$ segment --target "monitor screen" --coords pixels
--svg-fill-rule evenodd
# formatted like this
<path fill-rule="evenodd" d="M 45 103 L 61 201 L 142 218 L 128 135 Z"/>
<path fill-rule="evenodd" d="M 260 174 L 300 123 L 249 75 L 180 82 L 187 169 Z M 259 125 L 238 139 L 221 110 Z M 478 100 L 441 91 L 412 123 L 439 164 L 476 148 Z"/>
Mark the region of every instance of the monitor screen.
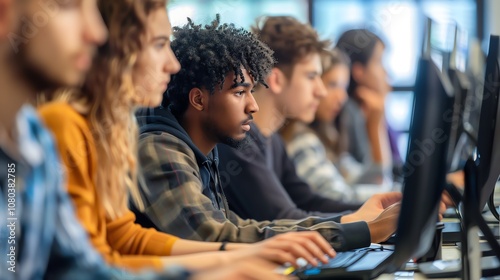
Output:
<path fill-rule="evenodd" d="M 484 207 L 494 189 L 496 183 L 500 172 L 500 116 L 499 112 L 500 100 L 499 96 L 500 92 L 500 37 L 491 35 L 490 40 L 489 49 L 486 64 L 484 83 L 484 88 L 479 123 L 476 164 L 477 168 L 477 182 L 480 201 L 479 202 L 480 210 Z"/>
<path fill-rule="evenodd" d="M 465 73 L 466 71 L 467 61 L 469 49 L 469 39 L 467 31 L 459 26 L 455 26 L 455 35 L 453 47 L 452 52 L 452 58 L 450 62 L 451 66 L 452 66 L 460 72 Z"/>
<path fill-rule="evenodd" d="M 432 19 L 428 18 L 424 40 L 423 56 L 430 57 L 438 69 L 442 72 L 448 68 L 449 55 L 452 50 L 454 43 L 455 31 L 455 27 L 452 23 L 446 22 L 438 22 Z"/>
<path fill-rule="evenodd" d="M 447 162 L 448 160 L 449 171 L 452 172 L 462 169 L 465 162 L 472 154 L 467 147 L 470 142 L 468 141 L 468 134 L 464 135 L 464 117 L 467 96 L 471 94 L 471 83 L 466 71 L 466 63 L 468 55 L 468 33 L 456 25 L 453 27 L 454 31 L 453 46 L 450 55 L 448 70 L 448 74 L 454 90 L 454 103 L 453 110 L 448 117 L 450 122 L 452 122 L 452 131 L 450 135 L 450 142 Z"/>
<path fill-rule="evenodd" d="M 395 250 L 392 269 L 397 269 L 409 259 L 423 256 L 429 249 L 434 236 L 438 219 L 438 209 L 443 189 L 446 181 L 448 144 L 451 130 L 451 123 L 444 117 L 453 106 L 453 90 L 446 72 L 441 72 L 435 64 L 433 59 L 424 56 L 420 58 L 415 85 L 415 96 L 414 107 L 410 132 L 409 148 L 403 170 L 404 176 L 402 206 L 398 224 Z"/>

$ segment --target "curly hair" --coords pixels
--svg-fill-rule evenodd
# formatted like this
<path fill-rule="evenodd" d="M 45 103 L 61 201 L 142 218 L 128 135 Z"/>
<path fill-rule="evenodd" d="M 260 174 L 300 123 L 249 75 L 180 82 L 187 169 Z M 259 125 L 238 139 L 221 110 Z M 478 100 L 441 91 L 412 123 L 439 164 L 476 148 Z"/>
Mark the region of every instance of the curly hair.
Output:
<path fill-rule="evenodd" d="M 290 16 L 269 16 L 258 19 L 256 23 L 251 29 L 254 34 L 258 36 L 259 39 L 270 47 L 274 51 L 274 55 L 277 61 L 275 66 L 284 72 L 289 79 L 292 74 L 294 65 L 309 55 L 315 53 L 319 54 L 331 44 L 329 40 L 320 40 L 318 33 L 308 24 L 305 24 Z"/>
<path fill-rule="evenodd" d="M 124 214 L 128 209 L 129 193 L 138 208 L 143 210 L 143 204 L 137 184 L 137 137 L 138 131 L 136 121 L 132 111 L 143 103 L 136 93 L 132 78 L 132 69 L 143 46 L 146 33 L 147 16 L 160 7 L 166 9 L 167 0 L 98 0 L 98 6 L 103 20 L 108 29 L 109 41 L 99 48 L 85 82 L 80 91 L 71 92 L 66 101 L 70 103 L 76 108 L 88 119 L 99 157 L 99 167 L 97 171 L 96 185 L 99 197 L 104 206 L 107 216 L 111 218 L 116 218 Z"/>
<path fill-rule="evenodd" d="M 233 71 L 235 75 L 234 83 L 239 79 L 244 82 L 244 77 L 241 68 L 246 69 L 253 80 L 267 87 L 265 80 L 269 74 L 274 64 L 273 51 L 249 32 L 241 28 L 237 28 L 232 24 L 220 24 L 220 16 L 218 13 L 212 23 L 204 26 L 194 24 L 192 20 L 188 17 L 188 23 L 181 27 L 173 27 L 173 40 L 171 46 L 181 65 L 181 70 L 176 74 L 172 75 L 168 88 L 164 95 L 162 106 L 165 107 L 169 106 L 173 114 L 179 116 L 185 113 L 188 107 L 188 96 L 191 88 L 199 88 L 208 90 L 210 94 L 214 94 L 216 85 L 222 88 L 226 76 Z"/>

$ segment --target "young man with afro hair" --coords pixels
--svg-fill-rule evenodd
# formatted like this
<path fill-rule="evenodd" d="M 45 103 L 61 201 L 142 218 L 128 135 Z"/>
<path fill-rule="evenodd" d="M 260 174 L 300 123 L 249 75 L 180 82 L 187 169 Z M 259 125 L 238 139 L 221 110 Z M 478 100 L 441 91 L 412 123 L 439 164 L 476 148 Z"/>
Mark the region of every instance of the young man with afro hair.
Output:
<path fill-rule="evenodd" d="M 218 17 L 211 25 L 201 26 L 190 22 L 182 27 L 174 27 L 172 48 L 181 65 L 181 70 L 173 76 L 165 95 L 162 106 L 153 110 L 143 110 L 138 115 L 141 134 L 139 142 L 139 162 L 142 172 L 142 187 L 145 206 L 145 213 L 137 213 L 139 223 L 185 238 L 195 240 L 241 242 L 253 243 L 281 233 L 296 231 L 317 231 L 337 249 L 344 250 L 370 245 L 370 230 L 365 222 L 338 224 L 339 216 L 322 218 L 312 217 L 300 220 L 279 220 L 258 222 L 250 219 L 244 220 L 230 210 L 222 188 L 218 153 L 216 144 L 223 143 L 236 147 L 245 139 L 254 115 L 259 109 L 253 95 L 253 88 L 258 84 L 267 87 L 265 80 L 275 63 L 270 49 L 249 32 L 227 24 L 220 25 Z M 240 172 L 234 162 L 225 162 L 228 172 Z M 383 224 L 375 222 L 379 230 L 383 228 Z"/>
<path fill-rule="evenodd" d="M 301 23 L 297 19 L 287 16 L 272 16 L 261 19 L 251 30 L 273 50 L 277 61 L 266 80 L 268 87 L 257 87 L 254 96 L 261 108 L 252 125 L 246 145 L 237 150 L 226 145 L 218 145 L 221 167 L 221 171 L 228 174 L 224 186 L 229 203 L 240 217 L 261 220 L 288 219 L 303 219 L 311 216 L 330 217 L 336 213 L 352 210 L 358 210 L 351 214 L 344 213 L 339 222 L 370 221 L 376 219 L 389 206 L 401 200 L 401 193 L 395 192 L 373 195 L 362 206 L 357 203 L 346 203 L 341 200 L 326 197 L 315 191 L 303 180 L 298 176 L 293 162 L 288 155 L 284 144 L 278 132 L 288 118 L 307 124 L 313 120 L 320 101 L 326 94 L 326 89 L 321 79 L 322 72 L 321 55 L 329 45 L 329 41 L 322 41 L 315 30 L 308 24 Z M 231 174 L 224 162 L 234 162 L 242 171 L 238 174 Z M 387 230 L 395 229 L 395 220 L 390 220 L 386 222 Z"/>
<path fill-rule="evenodd" d="M 385 213 L 387 208 L 401 200 L 401 193 L 394 192 L 375 195 L 362 205 L 355 203 L 346 203 L 340 200 L 328 198 L 315 191 L 297 175 L 294 164 L 287 154 L 286 149 L 278 131 L 287 119 L 308 122 L 313 120 L 319 103 L 326 94 L 326 89 L 321 79 L 322 70 L 321 56 L 329 45 L 328 41 L 321 40 L 315 30 L 308 24 L 302 23 L 293 17 L 285 16 L 270 16 L 259 19 L 256 25 L 252 27 L 252 32 L 273 50 L 276 61 L 266 81 L 267 87 L 257 86 L 254 96 L 260 106 L 260 110 L 251 126 L 246 143 L 238 149 L 224 145 L 218 145 L 221 172 L 224 176 L 223 187 L 233 211 L 244 219 L 266 220 L 287 219 L 305 219 L 311 216 L 328 218 L 336 215 L 336 221 L 343 223 L 366 221 L 365 227 L 360 227 L 358 233 L 373 242 L 380 242 L 395 230 L 398 207 L 391 207 L 389 213 Z M 231 172 L 232 166 L 238 166 L 238 173 Z M 382 217 L 391 217 L 380 223 Z M 356 210 L 352 213 L 345 211 Z"/>

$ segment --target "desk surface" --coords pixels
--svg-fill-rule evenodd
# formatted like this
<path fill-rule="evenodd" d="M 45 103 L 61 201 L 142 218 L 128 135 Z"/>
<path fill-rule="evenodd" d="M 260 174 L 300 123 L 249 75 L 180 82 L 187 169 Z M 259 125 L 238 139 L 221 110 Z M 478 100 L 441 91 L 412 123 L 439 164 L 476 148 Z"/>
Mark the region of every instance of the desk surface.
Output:
<path fill-rule="evenodd" d="M 385 280 L 396 279 L 401 280 L 408 279 L 428 279 L 422 273 L 410 271 L 400 271 L 390 274 L 384 274 L 375 279 L 381 280 Z M 442 251 L 442 256 L 443 260 L 447 260 L 460 259 L 460 250 L 455 246 L 443 246 Z M 444 279 L 460 279 L 458 278 L 441 278 Z"/>

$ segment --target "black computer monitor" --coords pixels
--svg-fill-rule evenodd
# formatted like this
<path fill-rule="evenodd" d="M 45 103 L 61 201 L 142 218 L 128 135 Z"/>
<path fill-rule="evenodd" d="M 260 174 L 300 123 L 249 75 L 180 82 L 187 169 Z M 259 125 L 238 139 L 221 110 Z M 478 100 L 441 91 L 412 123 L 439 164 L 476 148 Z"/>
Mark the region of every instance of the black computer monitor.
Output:
<path fill-rule="evenodd" d="M 469 62 L 467 66 L 467 72 L 472 89 L 466 99 L 466 105 L 464 109 L 463 122 L 464 130 L 468 135 L 475 149 L 477 144 L 477 140 L 481 105 L 484 88 L 485 59 L 486 55 L 481 48 L 480 40 L 472 38 L 469 44 Z"/>
<path fill-rule="evenodd" d="M 440 62 L 439 52 L 433 51 L 433 44 L 437 37 L 435 24 L 429 20 L 426 35 L 426 43 L 422 57 L 419 62 L 415 87 L 415 96 L 408 151 L 404 168 L 403 198 L 396 239 L 394 256 L 388 271 L 397 270 L 411 258 L 418 258 L 426 254 L 430 247 L 435 234 L 440 200 L 446 180 L 446 174 L 448 170 L 447 161 L 451 123 L 445 114 L 454 106 L 453 89 L 447 74 L 442 67 L 437 66 Z"/>
<path fill-rule="evenodd" d="M 462 235 L 462 279 L 478 279 L 482 273 L 482 277 L 500 275 L 500 266 L 481 271 L 481 265 L 478 250 L 479 246 L 478 231 L 482 232 L 497 259 L 500 261 L 500 245 L 481 214 L 481 211 L 492 194 L 500 172 L 500 105 L 499 101 L 500 87 L 500 38 L 496 36 L 490 36 L 489 50 L 486 63 L 483 97 L 479 123 L 476 158 L 467 160 L 464 168 L 465 174 L 465 187 L 463 199 L 463 216 L 462 220 L 464 228 Z"/>
<path fill-rule="evenodd" d="M 456 171 L 462 169 L 465 161 L 471 154 L 466 155 L 464 160 L 463 149 L 463 145 L 458 145 L 462 135 L 468 136 L 467 135 L 464 129 L 464 118 L 466 103 L 466 98 L 469 96 L 472 89 L 470 80 L 466 72 L 466 65 L 468 54 L 468 33 L 455 24 L 454 29 L 455 36 L 452 50 L 450 54 L 447 72 L 454 89 L 454 102 L 453 109 L 448 115 L 449 120 L 452 122 L 452 128 L 450 136 L 447 162 L 450 172 Z"/>
<path fill-rule="evenodd" d="M 389 257 L 379 260 L 380 255 L 388 256 L 380 252 L 376 252 L 370 257 L 362 257 L 362 263 L 335 271 L 328 272 L 328 266 L 323 269 L 307 269 L 296 274 L 303 279 L 364 279 L 377 277 L 382 272 L 390 273 L 398 270 L 412 258 L 419 258 L 428 253 L 435 236 L 439 207 L 448 169 L 447 156 L 452 123 L 446 115 L 453 107 L 453 88 L 448 76 L 447 71 L 443 71 L 443 53 L 436 45 L 440 35 L 429 19 L 423 54 L 419 61 L 414 94 L 413 112 L 409 136 L 409 145 L 403 171 L 404 176 L 402 205 L 398 224 L 394 250 Z"/>
<path fill-rule="evenodd" d="M 477 155 L 475 162 L 477 169 L 477 188 L 478 194 L 480 211 L 484 208 L 490 196 L 493 192 L 500 173 L 500 105 L 499 101 L 500 87 L 500 36 L 490 36 L 489 50 L 486 63 L 483 97 L 482 101 L 479 124 L 477 144 Z"/>
<path fill-rule="evenodd" d="M 484 79 L 485 55 L 481 48 L 478 40 L 473 38 L 469 42 L 469 56 L 467 66 L 466 73 L 469 84 L 469 90 L 465 98 L 465 103 L 463 106 L 463 111 L 459 117 L 460 125 L 454 152 L 452 156 L 450 168 L 452 170 L 462 169 L 466 160 L 474 156 L 476 151 L 480 113 L 484 88 Z"/>

